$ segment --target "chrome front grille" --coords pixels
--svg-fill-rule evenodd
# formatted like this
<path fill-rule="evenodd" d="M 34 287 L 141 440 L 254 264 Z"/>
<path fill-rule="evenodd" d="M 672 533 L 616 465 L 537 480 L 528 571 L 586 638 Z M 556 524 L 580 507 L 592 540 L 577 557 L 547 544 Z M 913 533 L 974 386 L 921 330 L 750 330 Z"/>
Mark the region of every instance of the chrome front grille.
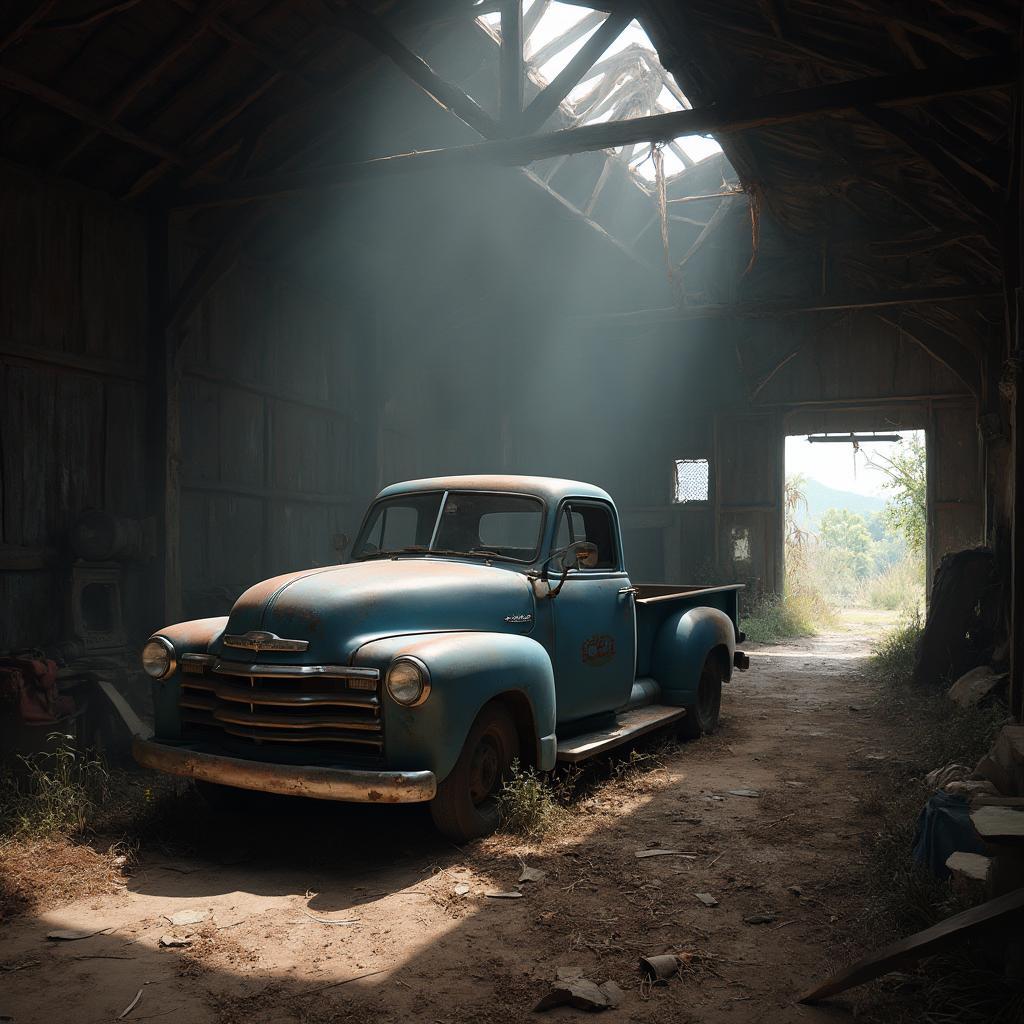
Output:
<path fill-rule="evenodd" d="M 374 756 L 383 754 L 383 729 L 380 711 L 380 678 L 377 669 L 330 665 L 300 666 L 230 662 L 206 655 L 184 655 L 181 660 L 181 687 L 179 701 L 183 723 L 190 736 L 225 736 L 255 744 L 328 744 L 332 752 Z"/>

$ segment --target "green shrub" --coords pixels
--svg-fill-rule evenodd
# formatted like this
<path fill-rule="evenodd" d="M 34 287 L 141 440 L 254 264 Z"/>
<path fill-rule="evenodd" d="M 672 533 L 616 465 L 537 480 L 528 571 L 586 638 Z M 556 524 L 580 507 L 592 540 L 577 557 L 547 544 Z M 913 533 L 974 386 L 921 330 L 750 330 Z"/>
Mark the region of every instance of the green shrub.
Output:
<path fill-rule="evenodd" d="M 28 835 L 39 836 L 61 834 L 73 835 L 84 831 L 106 797 L 109 775 L 101 759 L 75 748 L 72 736 L 56 733 L 47 737 L 53 748 L 20 758 L 21 770 L 5 773 L 0 791 L 0 832 L 7 835 Z"/>
<path fill-rule="evenodd" d="M 516 760 L 513 764 L 511 777 L 505 782 L 499 797 L 502 831 L 527 838 L 537 838 L 551 831 L 563 822 L 567 812 L 558 802 L 553 788 L 547 778 Z"/>

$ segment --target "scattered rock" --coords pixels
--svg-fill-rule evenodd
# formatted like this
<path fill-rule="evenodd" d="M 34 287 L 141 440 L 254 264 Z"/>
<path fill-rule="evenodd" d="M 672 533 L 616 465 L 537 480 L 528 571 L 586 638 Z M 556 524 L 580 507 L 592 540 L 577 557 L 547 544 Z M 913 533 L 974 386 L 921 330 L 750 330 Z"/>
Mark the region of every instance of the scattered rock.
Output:
<path fill-rule="evenodd" d="M 960 876 L 973 881 L 987 882 L 992 862 L 990 858 L 980 854 L 958 851 L 949 856 L 945 862 L 946 866 L 954 876 Z"/>
<path fill-rule="evenodd" d="M 1006 673 L 997 673 L 987 664 L 968 671 L 953 683 L 947 694 L 953 702 L 966 709 L 979 705 L 1005 682 L 1008 677 Z"/>
<path fill-rule="evenodd" d="M 799 898 L 803 897 L 803 891 L 801 886 L 797 885 L 791 885 L 787 887 L 787 891 Z"/>
<path fill-rule="evenodd" d="M 470 893 L 470 884 L 462 882 L 455 885 L 453 891 L 455 896 L 464 897 Z"/>
<path fill-rule="evenodd" d="M 1003 726 L 988 754 L 980 761 L 973 774 L 973 779 L 989 779 L 1000 793 L 1009 794 L 1024 793 L 1024 725 Z"/>
<path fill-rule="evenodd" d="M 547 872 L 543 870 L 530 867 L 523 863 L 521 875 L 518 880 L 520 883 L 527 882 L 538 882 L 542 880 L 546 877 Z"/>
<path fill-rule="evenodd" d="M 106 933 L 114 930 L 110 926 L 102 929 L 74 929 L 58 930 L 47 933 L 46 938 L 52 941 L 75 941 Z"/>
<path fill-rule="evenodd" d="M 169 916 L 165 915 L 165 917 L 173 926 L 181 926 L 197 924 L 205 920 L 207 916 L 207 912 L 198 910 L 183 910 Z"/>
<path fill-rule="evenodd" d="M 743 918 L 744 923 L 751 925 L 758 925 L 774 923 L 777 919 L 776 913 L 761 913 L 747 916 Z"/>
<path fill-rule="evenodd" d="M 695 893 L 694 895 L 698 901 L 707 907 L 714 907 L 719 905 L 719 900 L 712 895 L 707 893 Z"/>
<path fill-rule="evenodd" d="M 585 978 L 577 977 L 570 980 L 554 982 L 550 990 L 534 1007 L 535 1013 L 561 1006 L 569 1005 L 579 1009 L 594 1012 L 607 1009 L 615 1005 L 604 988 Z M 615 986 L 616 991 L 622 992 Z"/>
<path fill-rule="evenodd" d="M 739 788 L 741 789 L 732 789 L 728 790 L 729 795 L 751 798 L 757 798 L 761 795 L 758 790 Z"/>
<path fill-rule="evenodd" d="M 176 936 L 172 934 L 167 934 L 160 937 L 158 945 L 161 947 L 172 948 L 187 947 L 194 942 L 194 936 Z"/>
<path fill-rule="evenodd" d="M 613 980 L 608 980 L 600 985 L 599 987 L 608 1000 L 610 1007 L 614 1008 L 619 1006 L 623 1001 L 625 994 L 621 988 Z"/>
<path fill-rule="evenodd" d="M 516 899 L 521 898 L 523 894 L 519 891 L 493 891 L 484 893 L 485 897 L 495 899 Z"/>

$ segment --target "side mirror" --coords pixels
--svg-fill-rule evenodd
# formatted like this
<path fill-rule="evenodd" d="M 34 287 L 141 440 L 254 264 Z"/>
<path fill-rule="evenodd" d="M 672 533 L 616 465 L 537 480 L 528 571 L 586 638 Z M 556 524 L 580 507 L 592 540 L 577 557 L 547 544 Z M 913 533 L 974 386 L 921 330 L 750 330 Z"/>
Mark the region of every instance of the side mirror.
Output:
<path fill-rule="evenodd" d="M 574 554 L 577 568 L 587 569 L 591 569 L 597 566 L 599 558 L 598 546 L 592 542 L 582 541 L 574 544 L 571 550 Z"/>

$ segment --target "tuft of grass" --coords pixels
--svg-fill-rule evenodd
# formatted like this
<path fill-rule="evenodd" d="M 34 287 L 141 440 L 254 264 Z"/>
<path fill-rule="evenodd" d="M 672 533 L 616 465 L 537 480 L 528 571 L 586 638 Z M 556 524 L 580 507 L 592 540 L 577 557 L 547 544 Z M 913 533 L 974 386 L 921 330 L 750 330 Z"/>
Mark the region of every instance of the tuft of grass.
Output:
<path fill-rule="evenodd" d="M 857 951 L 877 948 L 935 924 L 970 905 L 951 886 L 912 861 L 910 855 L 918 814 L 931 793 L 922 780 L 928 770 L 953 762 L 973 764 L 987 752 L 998 729 L 1007 719 L 1006 707 L 997 702 L 983 708 L 961 709 L 937 689 L 912 686 L 910 680 L 917 643 L 923 629 L 920 615 L 915 611 L 905 622 L 879 639 L 872 656 L 871 672 L 884 686 L 880 707 L 889 718 L 902 720 L 911 739 L 904 762 L 896 763 L 861 806 L 878 819 L 865 850 L 863 868 L 853 883 L 861 908 L 849 925 L 848 938 Z M 912 998 L 881 981 L 873 984 L 857 1014 L 860 1019 L 873 1024 L 1002 1024 L 1024 1020 L 1024 992 L 1006 979 L 998 965 L 988 961 L 983 946 L 970 946 L 924 961 L 907 977 L 913 986 Z"/>
<path fill-rule="evenodd" d="M 4 773 L 0 782 L 0 834 L 7 836 L 76 836 L 88 828 L 108 793 L 109 774 L 102 759 L 87 751 L 76 750 L 73 736 L 56 733 L 49 735 L 50 749 L 19 757 L 20 770 Z"/>
<path fill-rule="evenodd" d="M 872 647 L 869 671 L 874 678 L 888 686 L 909 684 L 918 647 L 924 628 L 919 609 L 915 608 L 905 621 L 894 629 L 884 633 Z"/>
<path fill-rule="evenodd" d="M 771 595 L 760 600 L 742 620 L 742 629 L 751 641 L 761 643 L 772 643 L 782 639 L 815 635 L 821 627 L 830 625 L 834 620 L 834 612 L 821 595 L 811 588 L 790 587 L 784 596 Z"/>
<path fill-rule="evenodd" d="M 546 777 L 516 760 L 513 764 L 510 778 L 504 783 L 499 799 L 502 831 L 530 839 L 535 839 L 551 832 L 564 823 L 568 813 L 565 807 L 558 801 L 554 787 Z"/>
<path fill-rule="evenodd" d="M 923 567 L 919 559 L 906 557 L 863 582 L 856 596 L 856 604 L 878 609 L 893 611 L 902 610 L 909 611 L 920 606 L 925 600 L 925 583 Z"/>

